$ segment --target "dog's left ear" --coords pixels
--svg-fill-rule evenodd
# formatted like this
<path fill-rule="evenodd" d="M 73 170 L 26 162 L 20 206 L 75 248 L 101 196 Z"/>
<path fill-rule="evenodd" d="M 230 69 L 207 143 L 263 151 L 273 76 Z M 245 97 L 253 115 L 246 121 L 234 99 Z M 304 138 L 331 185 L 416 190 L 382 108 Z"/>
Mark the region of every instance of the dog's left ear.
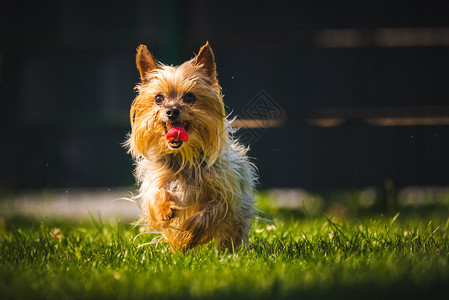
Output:
<path fill-rule="evenodd" d="M 209 42 L 206 42 L 206 44 L 202 46 L 198 54 L 194 59 L 194 64 L 197 65 L 202 66 L 206 73 L 212 80 L 216 80 L 216 67 L 214 55 L 212 50 L 209 44 Z"/>

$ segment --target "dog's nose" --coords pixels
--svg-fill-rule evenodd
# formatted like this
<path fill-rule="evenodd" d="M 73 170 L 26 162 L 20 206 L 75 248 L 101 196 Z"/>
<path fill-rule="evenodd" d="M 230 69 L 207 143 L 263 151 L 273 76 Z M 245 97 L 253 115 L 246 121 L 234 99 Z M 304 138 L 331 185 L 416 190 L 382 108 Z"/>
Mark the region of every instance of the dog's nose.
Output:
<path fill-rule="evenodd" d="M 168 108 L 166 111 L 166 115 L 170 120 L 174 120 L 178 118 L 180 114 L 180 110 L 177 108 Z"/>

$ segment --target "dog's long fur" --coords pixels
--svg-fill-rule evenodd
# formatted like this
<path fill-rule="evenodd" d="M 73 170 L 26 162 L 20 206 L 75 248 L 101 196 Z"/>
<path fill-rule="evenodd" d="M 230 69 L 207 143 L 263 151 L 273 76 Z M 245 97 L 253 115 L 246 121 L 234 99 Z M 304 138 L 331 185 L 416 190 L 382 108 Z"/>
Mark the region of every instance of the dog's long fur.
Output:
<path fill-rule="evenodd" d="M 131 107 L 130 116 L 132 130 L 127 141 L 127 145 L 136 162 L 135 176 L 140 189 L 137 197 L 141 203 L 142 213 L 141 222 L 160 232 L 171 245 L 174 250 L 185 250 L 207 243 L 214 238 L 230 249 L 235 248 L 248 239 L 248 233 L 254 208 L 253 190 L 256 177 L 255 168 L 246 155 L 247 149 L 234 139 L 232 130 L 226 117 L 221 88 L 218 82 L 214 57 L 211 47 L 207 42 L 200 50 L 197 56 L 177 67 L 163 65 L 155 60 L 145 46 L 139 46 L 136 61 L 141 77 L 141 83 L 136 87 L 138 94 Z M 167 143 L 165 123 L 167 119 L 165 115 L 168 107 L 176 107 L 180 112 L 180 121 L 188 125 L 188 141 L 184 142 L 180 148 L 174 149 Z M 183 98 L 186 93 L 194 94 L 196 100 L 193 104 L 184 102 Z M 157 104 L 154 100 L 157 95 L 164 95 L 164 104 Z"/>

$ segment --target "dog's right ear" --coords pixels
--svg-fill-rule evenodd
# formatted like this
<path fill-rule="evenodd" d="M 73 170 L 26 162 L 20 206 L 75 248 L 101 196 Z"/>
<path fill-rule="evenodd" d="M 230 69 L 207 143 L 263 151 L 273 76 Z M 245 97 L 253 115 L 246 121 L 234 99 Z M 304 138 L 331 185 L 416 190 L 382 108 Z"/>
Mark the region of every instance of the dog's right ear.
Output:
<path fill-rule="evenodd" d="M 137 67 L 140 73 L 141 79 L 143 83 L 145 80 L 145 74 L 152 70 L 153 70 L 159 67 L 158 66 L 151 53 L 150 53 L 145 45 L 141 45 L 137 48 L 136 63 Z"/>

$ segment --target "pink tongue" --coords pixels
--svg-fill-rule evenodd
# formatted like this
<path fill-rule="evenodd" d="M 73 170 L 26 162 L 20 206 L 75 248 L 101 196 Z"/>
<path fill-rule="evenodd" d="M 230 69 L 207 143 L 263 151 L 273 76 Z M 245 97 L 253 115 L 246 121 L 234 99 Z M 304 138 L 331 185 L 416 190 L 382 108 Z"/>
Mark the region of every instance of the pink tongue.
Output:
<path fill-rule="evenodd" d="M 181 140 L 185 142 L 188 140 L 188 134 L 184 128 L 176 127 L 174 127 L 169 130 L 166 135 L 166 139 L 170 141 L 170 140 L 174 140 L 177 141 Z"/>

